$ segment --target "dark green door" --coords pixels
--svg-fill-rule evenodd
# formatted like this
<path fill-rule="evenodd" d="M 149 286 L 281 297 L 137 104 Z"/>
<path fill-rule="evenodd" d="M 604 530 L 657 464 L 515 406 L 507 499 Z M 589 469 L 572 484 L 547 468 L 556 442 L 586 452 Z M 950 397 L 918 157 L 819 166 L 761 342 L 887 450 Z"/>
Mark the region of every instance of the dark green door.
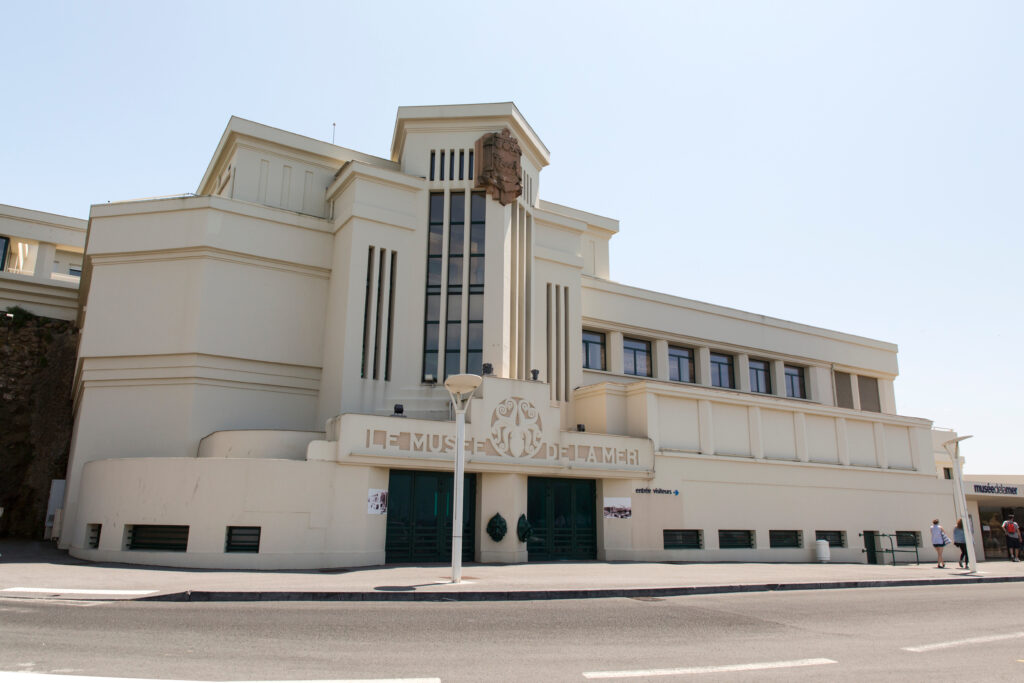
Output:
<path fill-rule="evenodd" d="M 420 562 L 449 562 L 451 558 L 453 491 L 453 475 L 449 473 L 418 471 L 399 471 L 391 470 L 389 479 L 388 506 L 385 550 L 387 563 Z M 467 474 L 464 479 L 463 532 L 463 562 L 474 560 L 475 475 Z"/>
<path fill-rule="evenodd" d="M 867 556 L 867 564 L 878 564 L 878 544 L 875 531 L 866 531 L 863 532 L 865 549 Z"/>
<path fill-rule="evenodd" d="M 527 545 L 530 561 L 558 560 L 591 560 L 596 558 L 596 519 L 595 482 L 591 480 L 539 478 L 528 479 L 528 507 L 527 516 L 534 530 Z"/>

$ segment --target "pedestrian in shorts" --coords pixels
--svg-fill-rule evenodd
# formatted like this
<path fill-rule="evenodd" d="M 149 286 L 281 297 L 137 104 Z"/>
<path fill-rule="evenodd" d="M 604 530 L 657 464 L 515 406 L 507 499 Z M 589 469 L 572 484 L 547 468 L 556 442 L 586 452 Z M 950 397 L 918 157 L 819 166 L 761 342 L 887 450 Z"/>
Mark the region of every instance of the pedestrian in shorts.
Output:
<path fill-rule="evenodd" d="M 1009 514 L 1006 519 L 1001 525 L 1005 535 L 1008 554 L 1010 561 L 1016 562 L 1020 561 L 1019 557 L 1021 545 L 1021 531 L 1020 526 L 1014 519 L 1014 514 Z"/>

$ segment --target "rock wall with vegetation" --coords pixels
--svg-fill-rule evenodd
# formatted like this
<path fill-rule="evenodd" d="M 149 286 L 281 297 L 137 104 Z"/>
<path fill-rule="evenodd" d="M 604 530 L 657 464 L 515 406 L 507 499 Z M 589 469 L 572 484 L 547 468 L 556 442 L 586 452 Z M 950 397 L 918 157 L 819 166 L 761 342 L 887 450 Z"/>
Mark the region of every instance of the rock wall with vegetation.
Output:
<path fill-rule="evenodd" d="M 36 317 L 16 307 L 0 313 L 0 507 L 4 508 L 0 521 L 0 537 L 43 538 L 51 480 L 65 477 L 73 423 L 71 393 L 79 334 L 71 322 Z"/>

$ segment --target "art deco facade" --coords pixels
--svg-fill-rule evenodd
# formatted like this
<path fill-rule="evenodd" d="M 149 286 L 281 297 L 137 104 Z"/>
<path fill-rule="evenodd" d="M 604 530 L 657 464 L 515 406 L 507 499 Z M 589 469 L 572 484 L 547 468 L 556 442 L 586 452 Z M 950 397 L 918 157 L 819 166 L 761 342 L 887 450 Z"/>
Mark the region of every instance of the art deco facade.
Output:
<path fill-rule="evenodd" d="M 903 531 L 902 540 L 923 536 L 932 518 L 953 515 L 948 483 L 937 476 L 929 421 L 896 412 L 897 349 L 895 345 L 630 287 L 609 279 L 609 243 L 619 229 L 618 221 L 540 199 L 541 177 L 549 151 L 513 104 L 400 108 L 389 160 L 232 118 L 195 195 L 92 206 L 82 285 L 82 337 L 75 392 L 76 422 L 59 543 L 77 557 L 96 560 L 218 567 L 329 567 L 446 559 L 450 527 L 454 428 L 443 380 L 449 373 L 485 373 L 484 383 L 469 406 L 465 558 L 487 563 L 545 559 L 812 561 L 817 538 L 830 541 L 833 560 L 866 562 L 865 539 Z M 496 541 L 485 529 L 497 513 L 507 522 L 508 534 Z"/>

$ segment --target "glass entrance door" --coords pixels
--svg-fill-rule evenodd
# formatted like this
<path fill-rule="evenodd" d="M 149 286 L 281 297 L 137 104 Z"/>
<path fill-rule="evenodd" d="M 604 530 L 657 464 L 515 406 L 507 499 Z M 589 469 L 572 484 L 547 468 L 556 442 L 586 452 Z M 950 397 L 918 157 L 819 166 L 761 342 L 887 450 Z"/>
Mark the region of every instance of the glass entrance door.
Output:
<path fill-rule="evenodd" d="M 385 550 L 387 563 L 420 562 L 447 562 L 451 560 L 453 488 L 454 477 L 451 473 L 418 471 L 400 471 L 392 470 L 389 479 L 388 506 Z M 467 474 L 464 479 L 463 518 L 463 562 L 474 560 L 475 485 L 475 474 Z"/>
<path fill-rule="evenodd" d="M 543 478 L 530 477 L 528 481 L 528 506 L 527 517 L 534 529 L 527 546 L 530 561 L 559 560 L 591 560 L 596 558 L 596 517 L 595 484 L 594 480 Z"/>

